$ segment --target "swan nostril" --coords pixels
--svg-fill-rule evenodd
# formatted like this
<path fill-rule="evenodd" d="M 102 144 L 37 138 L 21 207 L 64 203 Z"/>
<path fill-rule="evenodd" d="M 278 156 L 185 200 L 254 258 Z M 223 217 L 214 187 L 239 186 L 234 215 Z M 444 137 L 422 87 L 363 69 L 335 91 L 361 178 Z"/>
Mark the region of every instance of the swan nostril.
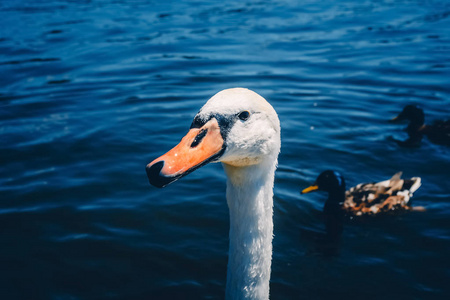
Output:
<path fill-rule="evenodd" d="M 207 129 L 202 129 L 195 138 L 190 147 L 193 148 L 199 145 L 199 144 L 203 139 L 206 135 L 208 131 Z"/>

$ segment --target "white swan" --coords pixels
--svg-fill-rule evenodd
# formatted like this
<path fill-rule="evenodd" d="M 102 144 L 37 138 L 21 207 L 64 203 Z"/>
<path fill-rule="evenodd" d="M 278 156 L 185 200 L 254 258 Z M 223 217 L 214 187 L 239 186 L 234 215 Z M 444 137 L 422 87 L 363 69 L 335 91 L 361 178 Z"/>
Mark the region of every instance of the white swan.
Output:
<path fill-rule="evenodd" d="M 164 155 L 147 164 L 146 170 L 150 183 L 158 187 L 163 187 L 209 162 L 222 162 L 227 178 L 227 189 L 226 193 L 230 214 L 229 253 L 226 294 L 226 299 L 268 299 L 272 251 L 273 225 L 273 192 L 274 174 L 280 149 L 280 124 L 276 112 L 266 100 L 255 92 L 242 88 L 234 88 L 221 91 L 212 97 L 201 109 L 195 117 L 190 130 L 177 146 Z"/>

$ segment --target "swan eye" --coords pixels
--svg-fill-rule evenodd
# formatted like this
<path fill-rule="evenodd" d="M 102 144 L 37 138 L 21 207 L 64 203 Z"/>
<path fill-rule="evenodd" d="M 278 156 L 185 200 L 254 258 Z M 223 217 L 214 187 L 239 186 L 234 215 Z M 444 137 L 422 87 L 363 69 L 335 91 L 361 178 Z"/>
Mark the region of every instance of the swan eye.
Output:
<path fill-rule="evenodd" d="M 250 113 L 248 111 L 245 111 L 241 112 L 238 116 L 240 120 L 245 121 L 250 117 Z"/>

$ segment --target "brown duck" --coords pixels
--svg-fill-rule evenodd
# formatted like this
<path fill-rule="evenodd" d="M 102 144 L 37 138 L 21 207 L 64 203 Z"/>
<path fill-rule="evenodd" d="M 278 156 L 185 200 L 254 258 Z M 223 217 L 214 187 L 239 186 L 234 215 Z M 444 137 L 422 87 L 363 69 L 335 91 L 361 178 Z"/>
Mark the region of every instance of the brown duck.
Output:
<path fill-rule="evenodd" d="M 426 210 L 422 207 L 412 207 L 410 200 L 413 194 L 421 185 L 421 178 L 415 177 L 408 179 L 400 179 L 402 172 L 395 174 L 391 179 L 375 183 L 362 183 L 355 186 L 346 191 L 345 180 L 343 176 L 339 173 L 328 169 L 320 174 L 313 185 L 305 189 L 300 193 L 304 194 L 314 191 L 323 191 L 328 192 L 329 197 L 325 203 L 323 211 L 325 219 L 326 231 L 328 238 L 332 240 L 338 240 L 343 229 L 343 220 L 345 216 L 356 217 L 374 215 L 381 215 L 394 212 L 412 210 L 421 211 Z"/>

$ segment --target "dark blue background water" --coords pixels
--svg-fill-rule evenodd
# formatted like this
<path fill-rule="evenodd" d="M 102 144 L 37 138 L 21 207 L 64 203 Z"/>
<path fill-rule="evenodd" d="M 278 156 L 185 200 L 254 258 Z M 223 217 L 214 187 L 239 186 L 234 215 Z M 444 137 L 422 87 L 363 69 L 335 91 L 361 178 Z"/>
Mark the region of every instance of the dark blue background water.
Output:
<path fill-rule="evenodd" d="M 450 100 L 450 3 L 446 1 L 204 1 L 25 1 L 1 0 L 0 7 L 0 297 L 4 299 L 219 299 L 224 297 L 228 244 L 228 210 L 225 199 L 225 177 L 220 164 L 208 165 L 163 190 L 149 186 L 144 165 L 174 146 L 187 131 L 194 115 L 210 96 L 222 89 L 239 86 L 252 89 L 270 101 L 279 114 L 282 126 L 282 149 L 276 174 L 274 208 L 274 245 L 271 286 L 271 299 L 338 299 L 349 298 L 380 299 L 441 299 L 450 296 L 450 220 L 449 149 L 424 140 L 420 148 L 401 149 L 390 138 L 406 138 L 401 126 L 386 123 L 409 102 L 423 106 L 427 121 L 448 117 Z M 326 194 L 299 195 L 299 191 L 312 183 L 320 171 L 330 168 L 344 173 L 349 187 L 363 181 L 383 180 L 402 169 L 405 176 L 421 176 L 424 184 L 414 195 L 414 204 L 425 206 L 427 211 L 347 225 L 339 247 L 330 250 L 321 242 L 324 226 L 320 217 Z"/>

